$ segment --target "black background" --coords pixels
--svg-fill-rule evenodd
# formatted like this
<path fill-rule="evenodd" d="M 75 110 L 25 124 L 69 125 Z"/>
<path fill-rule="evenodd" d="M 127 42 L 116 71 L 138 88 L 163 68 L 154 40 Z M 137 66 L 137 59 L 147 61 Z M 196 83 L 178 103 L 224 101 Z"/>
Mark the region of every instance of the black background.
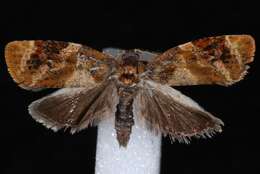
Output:
<path fill-rule="evenodd" d="M 63 132 L 54 133 L 34 121 L 27 112 L 27 106 L 33 101 L 53 91 L 47 90 L 36 93 L 19 88 L 12 80 L 8 73 L 4 58 L 4 45 L 12 40 L 47 39 L 69 41 L 84 44 L 99 50 L 105 47 L 117 47 L 125 49 L 138 48 L 154 51 L 163 51 L 177 45 L 197 38 L 227 34 L 251 34 L 258 42 L 259 36 L 259 18 L 258 13 L 259 9 L 257 4 L 250 0 L 242 1 L 174 1 L 170 2 L 160 1 L 155 2 L 149 1 L 122 1 L 117 3 L 110 1 L 56 1 L 1 1 L 0 7 L 1 19 L 0 33 L 1 49 L 0 83 L 1 91 L 0 97 L 1 107 L 0 117 L 1 137 L 1 161 L 0 173 L 73 173 L 94 173 L 96 134 L 96 128 L 90 128 L 78 134 L 72 136 Z M 220 118 L 225 122 L 224 132 L 211 139 L 203 140 L 195 140 L 189 145 L 175 143 L 171 144 L 168 138 L 163 138 L 161 169 L 162 174 L 175 173 L 182 174 L 201 173 L 257 173 L 259 158 L 257 154 L 259 150 L 256 144 L 258 140 L 259 115 L 258 88 L 259 69 L 257 71 L 258 57 L 257 51 L 255 60 L 250 69 L 248 74 L 244 80 L 228 88 L 219 86 L 201 86 L 181 87 L 177 88 L 198 102 L 209 111 Z"/>

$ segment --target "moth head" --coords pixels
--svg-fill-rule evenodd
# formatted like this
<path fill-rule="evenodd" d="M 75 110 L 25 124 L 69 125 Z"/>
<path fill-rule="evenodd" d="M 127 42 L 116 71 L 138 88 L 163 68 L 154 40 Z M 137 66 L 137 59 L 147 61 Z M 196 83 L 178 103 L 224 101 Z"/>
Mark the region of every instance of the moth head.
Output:
<path fill-rule="evenodd" d="M 139 58 L 140 60 L 140 55 L 136 52 L 133 50 L 130 50 L 126 51 L 124 54 L 123 52 L 121 59 L 123 67 L 124 66 L 131 66 L 136 67 L 138 64 Z"/>
<path fill-rule="evenodd" d="M 119 76 L 119 80 L 126 85 L 129 85 L 137 82 L 138 80 L 137 76 L 138 72 L 138 68 L 139 60 L 140 57 L 138 53 L 133 50 L 127 50 L 129 51 L 125 51 L 120 57 L 120 61 Z"/>

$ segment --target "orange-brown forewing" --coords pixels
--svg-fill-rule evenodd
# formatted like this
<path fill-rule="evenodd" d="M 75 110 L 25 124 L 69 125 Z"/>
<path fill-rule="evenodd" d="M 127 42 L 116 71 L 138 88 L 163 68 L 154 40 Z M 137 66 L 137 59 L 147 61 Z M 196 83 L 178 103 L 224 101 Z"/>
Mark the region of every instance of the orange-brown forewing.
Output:
<path fill-rule="evenodd" d="M 223 35 L 225 36 L 210 37 L 196 40 L 170 49 L 153 59 L 148 66 L 151 72 L 150 75 L 151 79 L 155 81 L 173 86 L 195 85 L 206 84 L 230 85 L 242 79 L 246 73 L 248 68 L 248 63 L 252 62 L 255 50 L 255 43 L 253 38 L 248 35 Z"/>
<path fill-rule="evenodd" d="M 105 80 L 111 71 L 113 64 L 113 59 L 107 55 L 86 46 L 83 46 L 79 44 L 56 41 L 44 41 L 38 40 L 36 41 L 15 41 L 8 44 L 5 49 L 5 56 L 9 71 L 14 80 L 22 87 L 27 89 L 48 88 L 75 87 L 85 87 L 94 86 Z"/>

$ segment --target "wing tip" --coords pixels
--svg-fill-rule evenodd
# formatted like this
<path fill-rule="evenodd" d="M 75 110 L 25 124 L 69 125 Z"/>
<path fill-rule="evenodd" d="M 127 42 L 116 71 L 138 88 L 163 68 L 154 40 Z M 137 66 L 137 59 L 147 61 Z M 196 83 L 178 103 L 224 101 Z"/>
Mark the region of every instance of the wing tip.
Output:
<path fill-rule="evenodd" d="M 238 82 L 244 79 L 244 78 L 247 74 L 250 67 L 248 64 L 254 61 L 255 50 L 256 48 L 255 44 L 255 40 L 253 36 L 251 35 L 245 34 L 241 34 L 243 35 L 227 35 L 227 38 L 230 43 L 230 46 L 231 48 L 240 60 L 240 65 L 242 69 L 239 76 L 231 81 L 227 84 L 225 85 L 228 86 L 233 85 L 233 84 Z"/>
<path fill-rule="evenodd" d="M 21 70 L 20 68 L 22 59 L 26 53 L 30 52 L 31 49 L 32 51 L 33 45 L 33 41 L 11 41 L 13 42 L 9 42 L 5 47 L 5 59 L 8 69 L 9 72 L 14 81 L 18 83 L 18 84 L 22 83 L 25 79 L 19 74 L 21 74 Z"/>
<path fill-rule="evenodd" d="M 37 99 L 36 101 L 32 102 L 28 107 L 28 111 L 31 116 L 36 122 L 40 123 L 45 126 L 45 127 L 54 131 L 55 132 L 56 132 L 62 128 L 62 126 L 60 126 L 56 123 L 47 119 L 39 114 L 35 109 L 35 108 L 39 102 L 38 101 Z"/>
<path fill-rule="evenodd" d="M 228 35 L 228 38 L 232 45 L 231 46 L 238 51 L 238 52 L 241 56 L 243 61 L 245 64 L 253 62 L 255 53 L 256 46 L 255 45 L 255 40 L 253 36 L 252 35 L 244 34 L 242 35 Z"/>
<path fill-rule="evenodd" d="M 13 63 L 15 61 L 12 59 L 21 59 L 22 55 L 23 56 L 27 49 L 31 49 L 33 45 L 32 46 L 33 42 L 34 41 L 11 41 L 13 42 L 9 42 L 5 47 L 5 58 L 8 64 L 9 63 Z"/>

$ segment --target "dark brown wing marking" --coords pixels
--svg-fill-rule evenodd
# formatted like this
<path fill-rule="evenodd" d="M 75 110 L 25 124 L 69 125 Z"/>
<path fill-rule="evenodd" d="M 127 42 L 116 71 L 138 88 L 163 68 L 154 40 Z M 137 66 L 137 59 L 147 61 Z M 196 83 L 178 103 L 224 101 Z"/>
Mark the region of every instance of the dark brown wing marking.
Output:
<path fill-rule="evenodd" d="M 156 132 L 160 132 L 164 135 L 169 135 L 173 141 L 176 139 L 180 142 L 184 142 L 188 143 L 191 137 L 210 137 L 216 132 L 221 132 L 221 125 L 223 125 L 222 121 L 204 110 L 197 104 L 189 98 L 185 96 L 179 92 L 170 87 L 165 85 L 161 85 L 150 81 L 145 81 L 138 94 L 134 102 L 134 113 L 136 117 L 144 121 L 148 126 L 148 128 Z"/>
<path fill-rule="evenodd" d="M 224 36 L 210 37 L 193 41 L 168 50 L 162 54 L 154 58 L 148 66 L 151 72 L 150 75 L 151 79 L 155 81 L 173 86 L 195 85 L 206 84 L 217 84 L 226 86 L 234 83 L 242 79 L 246 73 L 248 68 L 247 64 L 253 61 L 254 51 L 255 53 L 255 43 L 253 38 L 248 35 L 226 35 Z"/>
<path fill-rule="evenodd" d="M 56 41 L 44 41 L 39 40 L 35 41 L 15 41 L 8 44 L 5 49 L 5 56 L 9 71 L 14 80 L 22 87 L 26 89 L 73 87 L 83 87 L 96 86 L 106 79 L 111 72 L 114 61 L 110 56 L 85 46 L 79 44 Z"/>
<path fill-rule="evenodd" d="M 50 95 L 38 100 L 33 102 L 29 107 L 29 111 L 33 118 L 37 121 L 43 123 L 47 127 L 52 129 L 56 131 L 64 127 L 71 127 L 71 132 L 73 133 L 87 127 L 93 123 L 105 118 L 114 114 L 117 103 L 116 87 L 114 89 L 114 85 L 111 81 L 109 84 L 103 84 L 98 87 L 89 89 L 85 88 L 65 88 L 58 91 Z"/>

